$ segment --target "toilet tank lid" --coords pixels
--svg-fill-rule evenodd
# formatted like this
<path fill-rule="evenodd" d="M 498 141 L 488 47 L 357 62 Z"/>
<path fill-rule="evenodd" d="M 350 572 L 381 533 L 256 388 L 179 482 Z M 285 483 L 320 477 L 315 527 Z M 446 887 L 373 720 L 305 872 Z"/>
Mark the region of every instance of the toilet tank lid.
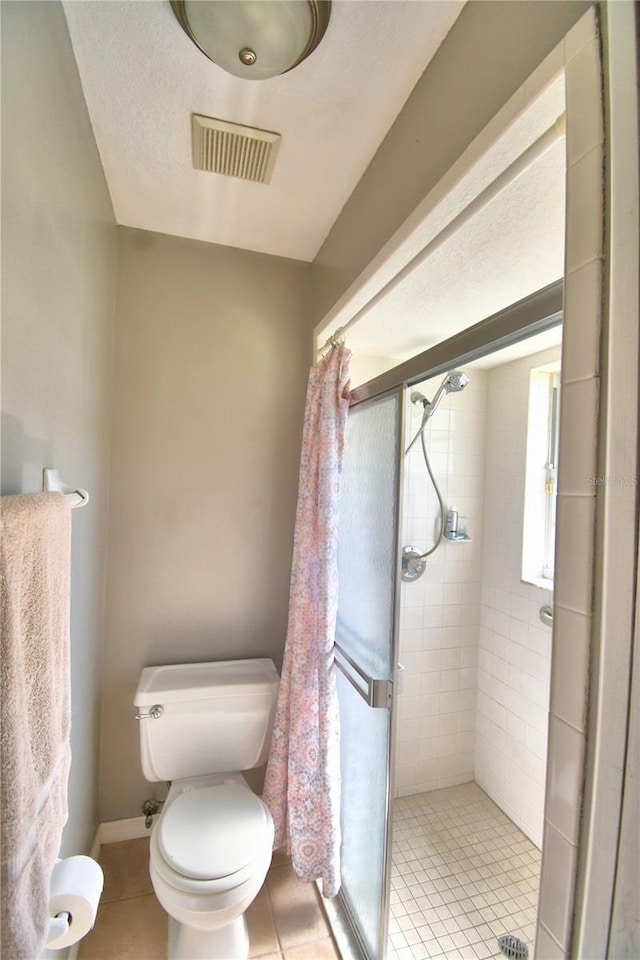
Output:
<path fill-rule="evenodd" d="M 278 673 L 272 660 L 267 658 L 153 666 L 145 667 L 142 671 L 134 699 L 134 705 L 139 706 L 176 701 L 247 695 L 247 686 L 251 687 L 253 693 L 272 693 L 279 680 Z"/>

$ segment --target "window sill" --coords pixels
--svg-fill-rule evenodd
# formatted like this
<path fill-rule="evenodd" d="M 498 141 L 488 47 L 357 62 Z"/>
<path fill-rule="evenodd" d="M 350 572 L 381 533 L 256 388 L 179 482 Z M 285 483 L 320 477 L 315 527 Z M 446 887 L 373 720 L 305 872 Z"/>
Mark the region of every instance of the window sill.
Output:
<path fill-rule="evenodd" d="M 554 589 L 554 581 L 547 578 L 537 578 L 533 577 L 529 578 L 522 576 L 520 581 L 525 584 L 532 585 L 538 588 L 544 589 L 552 593 Z"/>

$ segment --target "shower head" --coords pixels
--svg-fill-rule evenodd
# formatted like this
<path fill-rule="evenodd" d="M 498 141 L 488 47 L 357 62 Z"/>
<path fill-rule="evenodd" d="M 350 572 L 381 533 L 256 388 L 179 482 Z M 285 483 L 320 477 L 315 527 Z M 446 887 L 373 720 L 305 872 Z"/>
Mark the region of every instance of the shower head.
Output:
<path fill-rule="evenodd" d="M 435 411 L 444 393 L 461 392 L 469 382 L 469 378 L 461 371 L 455 370 L 447 373 L 430 404 L 425 409 L 425 420 L 431 417 Z"/>
<path fill-rule="evenodd" d="M 428 421 L 435 411 L 444 393 L 461 392 L 467 385 L 470 379 L 461 371 L 456 370 L 448 372 L 439 387 L 431 403 L 421 392 L 413 391 L 410 395 L 411 402 L 416 405 L 422 404 L 423 412 L 421 426 L 405 451 L 407 455 L 417 440 L 423 433 Z"/>
<path fill-rule="evenodd" d="M 448 373 L 443 381 L 442 386 L 447 393 L 454 392 L 458 392 L 464 389 L 469 382 L 469 378 L 461 371 L 452 371 Z"/>

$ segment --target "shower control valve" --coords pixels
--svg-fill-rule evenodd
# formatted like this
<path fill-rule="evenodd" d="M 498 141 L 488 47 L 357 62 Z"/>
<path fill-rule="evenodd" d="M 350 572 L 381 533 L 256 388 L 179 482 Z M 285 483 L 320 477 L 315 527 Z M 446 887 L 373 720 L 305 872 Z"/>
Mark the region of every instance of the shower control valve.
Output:
<path fill-rule="evenodd" d="M 412 581 L 418 579 L 425 572 L 426 566 L 425 555 L 413 546 L 405 546 L 402 551 L 401 572 L 402 581 Z"/>

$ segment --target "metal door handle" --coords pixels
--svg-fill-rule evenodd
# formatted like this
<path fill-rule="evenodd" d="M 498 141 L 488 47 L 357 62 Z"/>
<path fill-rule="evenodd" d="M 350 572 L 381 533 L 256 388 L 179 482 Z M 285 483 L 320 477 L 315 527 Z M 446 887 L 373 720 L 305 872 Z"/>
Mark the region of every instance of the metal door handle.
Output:
<path fill-rule="evenodd" d="M 388 708 L 391 702 L 392 684 L 388 679 L 374 678 L 365 673 L 337 642 L 334 642 L 334 659 L 335 665 L 369 706 L 373 708 Z M 356 673 L 358 679 L 354 678 L 352 671 Z"/>

